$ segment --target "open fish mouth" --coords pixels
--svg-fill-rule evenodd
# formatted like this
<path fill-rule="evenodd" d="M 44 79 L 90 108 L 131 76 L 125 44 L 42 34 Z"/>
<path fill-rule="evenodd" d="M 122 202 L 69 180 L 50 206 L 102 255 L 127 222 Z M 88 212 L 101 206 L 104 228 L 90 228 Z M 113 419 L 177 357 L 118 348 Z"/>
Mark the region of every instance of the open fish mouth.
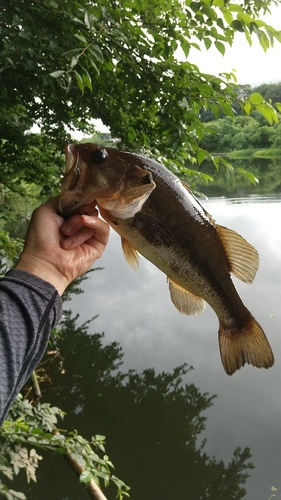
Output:
<path fill-rule="evenodd" d="M 72 216 L 77 214 L 78 213 L 82 215 L 97 215 L 98 212 L 97 207 L 97 202 L 95 199 L 93 202 L 86 204 L 80 205 L 79 206 L 77 202 L 77 207 L 72 207 L 71 209 L 66 211 L 61 209 L 60 204 L 59 202 L 59 206 L 58 211 L 57 213 L 66 220 L 70 218 Z"/>

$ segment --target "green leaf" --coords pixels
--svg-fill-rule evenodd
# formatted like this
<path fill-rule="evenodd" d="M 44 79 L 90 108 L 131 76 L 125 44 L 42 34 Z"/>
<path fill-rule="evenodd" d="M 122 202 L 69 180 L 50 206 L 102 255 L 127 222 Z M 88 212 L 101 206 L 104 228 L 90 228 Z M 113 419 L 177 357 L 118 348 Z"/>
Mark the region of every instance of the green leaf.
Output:
<path fill-rule="evenodd" d="M 80 74 L 76 71 L 74 71 L 74 72 L 76 79 L 77 84 L 82 93 L 84 92 L 84 85 L 83 80 Z"/>
<path fill-rule="evenodd" d="M 199 165 L 202 163 L 208 154 L 206 156 L 206 152 L 204 150 L 200 149 L 198 149 L 197 154 L 197 161 Z"/>
<path fill-rule="evenodd" d="M 277 102 L 276 101 L 275 105 L 279 112 L 280 111 L 281 113 L 281 103 Z"/>
<path fill-rule="evenodd" d="M 225 3 L 224 0 L 214 0 L 212 4 L 214 4 L 212 5 L 218 7 L 222 9 L 225 7 Z"/>
<path fill-rule="evenodd" d="M 79 57 L 80 56 L 76 55 L 71 58 L 70 67 L 71 68 L 75 67 L 79 59 Z"/>
<path fill-rule="evenodd" d="M 256 105 L 256 109 L 267 119 L 270 124 L 274 123 L 273 122 L 277 123 L 278 121 L 278 117 L 276 112 L 269 104 L 265 103 L 264 103 L 260 105 Z"/>
<path fill-rule="evenodd" d="M 245 112 L 248 116 L 249 114 L 250 113 L 252 108 L 251 104 L 247 101 L 246 101 L 243 105 L 244 112 Z"/>
<path fill-rule="evenodd" d="M 249 102 L 254 105 L 258 105 L 264 102 L 264 99 L 261 94 L 257 93 L 252 93 L 249 97 Z"/>
<path fill-rule="evenodd" d="M 237 15 L 237 19 L 241 20 L 243 23 L 244 24 L 249 25 L 251 24 L 253 20 L 251 16 L 247 13 L 243 11 L 239 11 Z"/>
<path fill-rule="evenodd" d="M 97 66 L 94 61 L 90 58 L 88 59 L 92 67 L 94 68 L 98 75 L 100 75 L 100 72 Z"/>
<path fill-rule="evenodd" d="M 93 475 L 90 471 L 86 470 L 82 472 L 79 477 L 79 482 L 82 483 L 88 483 L 93 479 Z"/>
<path fill-rule="evenodd" d="M 85 11 L 84 16 L 84 21 L 85 25 L 89 28 L 91 28 L 91 17 L 87 11 Z"/>
<path fill-rule="evenodd" d="M 230 26 L 235 30 L 240 32 L 244 32 L 244 27 L 241 21 L 240 21 L 236 19 L 236 20 L 233 21 Z"/>
<path fill-rule="evenodd" d="M 221 102 L 221 106 L 223 110 L 223 112 L 228 116 L 234 117 L 232 116 L 234 116 L 234 112 L 232 107 L 231 107 L 230 103 L 226 102 Z"/>
<path fill-rule="evenodd" d="M 51 73 L 49 73 L 49 77 L 50 76 L 54 78 L 58 78 L 65 74 L 65 71 L 61 70 L 56 70 L 58 71 L 55 71 Z"/>
<path fill-rule="evenodd" d="M 206 38 L 203 39 L 205 46 L 207 50 L 211 47 L 212 43 L 212 41 L 210 39 L 206 37 Z"/>
<path fill-rule="evenodd" d="M 91 92 L 92 92 L 92 82 L 91 78 L 89 74 L 86 70 L 83 71 L 85 71 L 82 75 L 83 82 L 84 82 L 87 87 L 88 87 Z"/>
<path fill-rule="evenodd" d="M 225 54 L 225 47 L 221 42 L 217 41 L 216 40 L 215 45 L 216 47 L 219 52 L 223 55 Z"/>
<path fill-rule="evenodd" d="M 261 32 L 260 37 L 260 43 L 261 45 L 264 50 L 265 53 L 270 46 L 270 42 L 267 36 L 264 32 Z"/>
<path fill-rule="evenodd" d="M 78 33 L 75 33 L 74 36 L 80 41 L 84 44 L 87 44 L 87 39 L 84 37 L 85 36 Z"/>
<path fill-rule="evenodd" d="M 255 177 L 251 172 L 247 171 L 240 167 L 238 167 L 237 170 L 238 171 L 243 174 L 246 178 L 248 178 L 253 185 L 255 185 L 260 182 L 259 181 L 258 178 Z"/>
<path fill-rule="evenodd" d="M 103 53 L 101 49 L 98 45 L 94 44 L 89 48 L 89 49 L 99 62 L 103 63 L 104 61 Z"/>
<path fill-rule="evenodd" d="M 224 18 L 228 25 L 231 25 L 233 21 L 233 16 L 229 10 L 225 8 L 223 10 L 222 8 L 222 13 Z"/>
<path fill-rule="evenodd" d="M 193 44 L 191 44 L 185 40 L 182 40 L 181 43 L 181 47 L 185 55 L 185 57 L 188 57 L 190 50 L 190 45 L 196 46 L 197 44 L 193 45 Z M 199 49 L 200 51 L 200 48 Z"/>
<path fill-rule="evenodd" d="M 249 30 L 245 28 L 245 31 L 244 32 L 247 40 L 250 46 L 252 46 L 252 40 Z"/>
<path fill-rule="evenodd" d="M 234 12 L 243 12 L 243 10 L 241 6 L 242 5 L 234 4 L 229 4 L 228 8 L 230 8 L 228 9 Z"/>

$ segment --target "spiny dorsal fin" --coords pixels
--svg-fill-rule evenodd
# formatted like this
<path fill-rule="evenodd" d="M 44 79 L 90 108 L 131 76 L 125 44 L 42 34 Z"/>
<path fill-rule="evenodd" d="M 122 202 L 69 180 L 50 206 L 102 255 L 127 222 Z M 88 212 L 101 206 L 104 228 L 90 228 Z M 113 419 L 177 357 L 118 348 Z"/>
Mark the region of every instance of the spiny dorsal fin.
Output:
<path fill-rule="evenodd" d="M 122 237 L 121 238 L 121 243 L 124 256 L 127 261 L 132 267 L 135 271 L 137 271 L 139 266 L 139 255 L 137 251 L 131 244 L 129 241 Z"/>
<path fill-rule="evenodd" d="M 196 197 L 189 185 L 184 181 L 181 181 L 181 182 L 183 186 L 193 197 L 196 201 L 201 207 L 206 216 L 213 225 L 215 222 L 215 221 L 211 215 L 207 212 Z"/>
<path fill-rule="evenodd" d="M 169 287 L 172 302 L 178 310 L 179 312 L 184 313 L 188 315 L 197 315 L 201 313 L 205 310 L 206 304 L 204 300 L 200 297 L 190 292 L 179 285 L 169 278 L 168 277 Z"/>
<path fill-rule="evenodd" d="M 259 266 L 259 256 L 257 250 L 236 232 L 225 227 L 215 224 L 217 230 L 221 241 L 225 249 L 231 268 L 231 273 L 245 283 L 252 283 Z"/>

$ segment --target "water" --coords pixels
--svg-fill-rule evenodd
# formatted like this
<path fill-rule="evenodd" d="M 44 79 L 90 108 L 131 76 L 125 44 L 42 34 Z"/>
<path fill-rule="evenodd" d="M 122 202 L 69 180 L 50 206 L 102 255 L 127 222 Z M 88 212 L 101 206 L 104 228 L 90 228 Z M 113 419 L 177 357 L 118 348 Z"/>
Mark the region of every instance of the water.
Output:
<path fill-rule="evenodd" d="M 218 324 L 216 316 L 209 306 L 201 316 L 191 317 L 180 314 L 171 303 L 165 276 L 147 261 L 141 258 L 139 273 L 135 273 L 123 258 L 119 236 L 111 231 L 110 241 L 103 257 L 97 264 L 105 269 L 91 273 L 80 285 L 84 293 L 72 296 L 72 300 L 65 303 L 65 308 L 81 315 L 72 324 L 60 345 L 66 371 L 64 375 L 55 370 L 51 373 L 54 390 L 46 392 L 45 399 L 67 411 L 66 426 L 78 429 L 81 434 L 88 436 L 98 433 L 107 435 L 107 451 L 116 467 L 115 474 L 132 486 L 131 500 L 171 500 L 228 499 L 268 500 L 272 492 L 271 487 L 277 488 L 276 498 L 281 498 L 281 476 L 280 472 L 281 444 L 280 422 L 281 412 L 280 380 L 281 376 L 281 228 L 280 223 L 281 195 L 276 192 L 272 194 L 245 195 L 238 197 L 214 197 L 203 202 L 204 207 L 219 223 L 237 231 L 259 250 L 260 266 L 253 285 L 247 285 L 233 279 L 246 305 L 264 328 L 275 355 L 275 364 L 270 370 L 259 370 L 247 365 L 230 377 L 225 374 L 220 361 L 217 336 Z M 37 486 L 29 485 L 28 499 L 79 500 L 88 498 L 60 457 L 46 457 L 41 466 Z M 167 380 L 168 374 L 184 363 L 193 366 L 194 370 L 182 375 L 183 384 L 189 384 L 185 393 L 174 390 Z M 113 368 L 120 355 L 116 342 L 122 347 L 123 357 L 119 370 L 125 375 L 130 369 L 136 372 L 122 381 Z M 247 449 L 249 448 L 254 469 L 239 468 L 238 461 L 229 466 L 238 447 L 243 465 L 249 462 Z M 92 337 L 79 332 L 79 325 L 98 314 L 98 316 L 87 328 Z M 246 471 L 250 476 L 244 485 L 241 474 Z M 103 338 L 93 336 L 97 332 L 105 332 Z M 49 488 L 50 480 L 53 486 L 51 497 Z M 108 498 L 115 497 L 111 491 Z"/>
<path fill-rule="evenodd" d="M 134 273 L 122 256 L 119 236 L 111 231 L 110 242 L 102 259 L 99 263 L 105 270 L 92 273 L 90 279 L 82 283 L 84 294 L 76 296 L 65 306 L 80 314 L 80 322 L 87 321 L 93 314 L 100 314 L 93 323 L 92 332 L 105 332 L 104 343 L 119 342 L 124 352 L 122 371 L 135 370 L 139 373 L 153 367 L 157 373 L 172 372 L 174 368 L 184 363 L 192 365 L 195 369 L 183 377 L 185 383 L 193 383 L 203 394 L 216 395 L 212 406 L 203 412 L 206 419 L 206 429 L 197 437 L 198 443 L 206 438 L 205 453 L 217 461 L 223 460 L 226 464 L 231 460 L 235 449 L 249 447 L 255 469 L 248 471 L 250 476 L 245 485 L 247 500 L 269 499 L 272 485 L 277 488 L 277 498 L 281 497 L 281 476 L 280 472 L 281 444 L 280 422 L 281 410 L 280 384 L 281 374 L 280 354 L 281 350 L 280 326 L 281 322 L 281 231 L 280 224 L 281 194 L 269 195 L 252 195 L 240 198 L 213 198 L 203 202 L 205 208 L 221 224 L 236 230 L 258 249 L 260 256 L 260 267 L 254 283 L 249 286 L 235 280 L 236 285 L 245 303 L 265 330 L 275 355 L 275 364 L 270 370 L 259 370 L 247 365 L 231 377 L 226 375 L 221 365 L 217 337 L 218 324 L 216 316 L 209 306 L 201 316 L 189 317 L 179 314 L 171 303 L 165 276 L 147 261 L 141 259 L 139 273 Z M 164 497 L 160 486 L 161 472 L 155 473 L 155 481 L 149 476 L 149 471 L 154 469 L 154 444 L 151 457 L 145 443 L 145 451 L 142 461 L 135 455 L 140 453 L 141 445 L 128 434 L 121 424 L 115 428 L 115 419 L 121 419 L 113 397 L 111 402 L 106 402 L 107 413 L 100 418 L 95 414 L 100 410 L 88 399 L 70 415 L 71 425 L 79 424 L 87 428 L 86 417 L 97 423 L 92 432 L 106 433 L 108 440 L 108 450 L 116 466 L 116 473 L 129 484 L 136 485 L 131 494 L 133 500 L 171 498 L 171 492 Z M 182 476 L 178 477 L 177 451 L 171 444 L 166 460 L 172 475 L 180 483 L 185 481 Z M 185 494 L 175 487 L 173 500 L 201 498 L 187 489 Z M 129 410 L 125 404 L 123 408 L 125 425 L 134 425 L 125 415 Z M 187 459 L 185 474 L 196 474 Z M 95 393 L 95 383 L 92 378 L 80 384 L 90 383 Z M 141 489 L 142 482 L 152 483 L 153 487 Z M 169 429 L 172 437 L 175 431 L 172 418 Z M 202 470 L 196 481 L 204 481 Z M 124 442 L 129 438 L 131 450 Z M 130 454 L 130 460 L 124 456 L 124 451 Z M 205 498 L 226 498 L 222 495 Z M 159 481 L 159 496 L 155 482 Z M 174 421 L 176 426 L 179 419 L 176 415 Z M 113 429 L 123 435 L 115 435 Z M 78 360 L 80 356 L 78 349 L 76 355 Z M 88 411 L 82 409 L 89 404 Z M 149 410 L 146 417 L 150 422 Z M 168 433 L 165 438 L 170 442 Z"/>

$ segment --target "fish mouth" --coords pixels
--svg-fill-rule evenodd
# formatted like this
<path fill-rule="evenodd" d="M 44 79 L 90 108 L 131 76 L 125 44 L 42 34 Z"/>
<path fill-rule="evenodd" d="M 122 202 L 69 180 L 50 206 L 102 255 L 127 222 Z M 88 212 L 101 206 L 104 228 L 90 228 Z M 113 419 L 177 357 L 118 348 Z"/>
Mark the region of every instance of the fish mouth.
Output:
<path fill-rule="evenodd" d="M 62 201 L 60 198 L 59 202 L 58 211 L 57 210 L 58 215 L 67 220 L 71 217 L 79 213 L 81 215 L 96 215 L 97 211 L 97 201 L 95 200 L 89 203 L 85 203 L 79 204 L 78 200 L 77 202 L 73 207 L 69 208 L 63 208 L 62 205 Z"/>

